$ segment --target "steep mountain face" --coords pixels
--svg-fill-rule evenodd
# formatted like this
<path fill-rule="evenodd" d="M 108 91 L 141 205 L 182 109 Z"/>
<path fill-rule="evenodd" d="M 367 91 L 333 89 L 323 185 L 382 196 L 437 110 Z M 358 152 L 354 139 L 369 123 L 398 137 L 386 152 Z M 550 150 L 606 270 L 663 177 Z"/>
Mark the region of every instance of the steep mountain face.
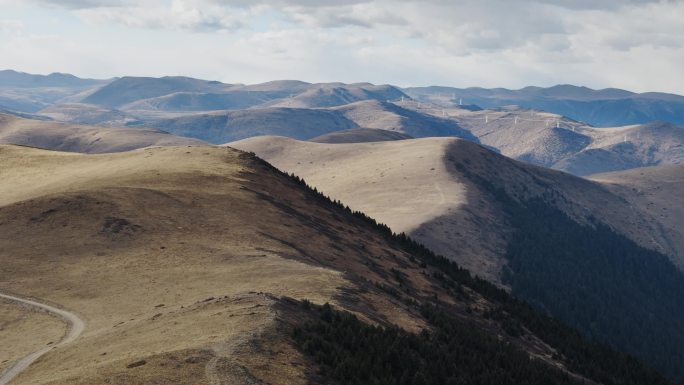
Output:
<path fill-rule="evenodd" d="M 447 87 L 420 87 L 404 89 L 407 94 L 420 101 L 427 101 L 448 106 L 463 102 L 487 108 L 493 108 L 512 105 L 552 112 L 561 115 L 599 127 L 608 127 L 647 123 L 654 120 L 663 120 L 678 124 L 684 124 L 684 96 L 653 92 L 640 94 L 618 89 L 595 90 L 587 88 L 568 85 L 559 85 L 550 88 L 528 87 L 519 90 L 471 88 L 462 89 Z"/>
<path fill-rule="evenodd" d="M 586 335 L 636 355 L 681 382 L 684 377 L 676 362 L 681 358 L 680 343 L 684 343 L 684 336 L 676 325 L 684 296 L 684 251 L 655 213 L 630 206 L 627 199 L 603 185 L 562 173 L 510 160 L 466 141 L 447 138 L 435 138 L 359 144 L 326 144 L 299 142 L 289 139 L 263 137 L 229 144 L 257 154 L 282 169 L 299 175 L 320 190 L 354 209 L 365 212 L 399 232 L 405 232 L 433 250 L 450 258 L 487 279 L 509 288 L 513 293 L 579 329 Z"/>
<path fill-rule="evenodd" d="M 97 153 L 118 152 L 152 146 L 167 146 L 202 145 L 206 143 L 193 139 L 175 136 L 158 130 L 150 129 L 129 129 L 69 124 L 51 121 L 27 119 L 0 113 L 0 144 L 12 144 L 72 152 Z"/>
<path fill-rule="evenodd" d="M 209 147 L 156 148 L 116 154 L 92 155 L 57 153 L 3 145 L 0 149 L 3 177 L 0 183 L 0 289 L 66 307 L 86 320 L 85 333 L 71 344 L 50 351 L 13 381 L 19 384 L 193 383 L 274 384 L 333 383 L 351 374 L 343 367 L 355 359 L 385 368 L 372 376 L 400 376 L 417 363 L 422 350 L 442 351 L 447 343 L 467 348 L 469 362 L 445 361 L 442 373 L 421 373 L 431 385 L 458 378 L 476 381 L 509 379 L 521 384 L 579 383 L 668 384 L 666 380 L 632 359 L 583 341 L 578 335 L 434 255 L 407 239 L 395 236 L 365 216 L 348 211 L 254 157 L 232 149 Z M 372 348 L 354 352 L 346 351 L 355 335 L 374 335 Z M 386 369 L 402 362 L 390 357 L 378 360 L 375 351 L 400 351 L 404 369 Z M 319 307 L 303 300 L 334 305 Z"/>

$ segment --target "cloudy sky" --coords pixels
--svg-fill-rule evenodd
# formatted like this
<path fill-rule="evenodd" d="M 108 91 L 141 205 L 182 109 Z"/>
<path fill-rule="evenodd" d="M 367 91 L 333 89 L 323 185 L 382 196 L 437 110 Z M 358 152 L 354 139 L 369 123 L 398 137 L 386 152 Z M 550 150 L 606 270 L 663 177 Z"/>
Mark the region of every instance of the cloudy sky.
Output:
<path fill-rule="evenodd" d="M 193 0 L 0 0 L 0 68 L 36 73 L 67 72 L 86 77 L 185 75 L 228 82 L 254 83 L 276 79 L 299 79 L 314 82 L 330 81 L 388 83 L 404 86 L 437 84 L 441 85 L 519 88 L 528 85 L 545 86 L 568 83 L 598 88 L 617 87 L 640 91 L 662 91 L 684 94 L 684 1 L 612 0 Z"/>

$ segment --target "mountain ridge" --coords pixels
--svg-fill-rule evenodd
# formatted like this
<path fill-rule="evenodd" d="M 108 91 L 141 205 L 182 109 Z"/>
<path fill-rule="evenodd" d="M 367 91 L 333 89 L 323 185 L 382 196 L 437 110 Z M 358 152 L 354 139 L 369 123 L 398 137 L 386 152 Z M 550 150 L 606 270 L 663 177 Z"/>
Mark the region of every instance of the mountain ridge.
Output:
<path fill-rule="evenodd" d="M 684 291 L 684 250 L 681 243 L 673 243 L 678 232 L 659 218 L 659 213 L 639 209 L 624 196 L 599 183 L 509 159 L 467 141 L 450 138 L 430 138 L 358 144 L 327 144 L 300 142 L 285 138 L 260 137 L 227 144 L 254 153 L 279 167 L 302 177 L 318 189 L 356 210 L 363 211 L 387 224 L 396 232 L 405 232 L 437 253 L 446 256 L 481 277 L 508 287 L 515 295 L 530 301 L 538 308 L 560 318 L 600 341 L 626 350 L 678 378 L 683 374 L 670 358 L 678 354 L 675 341 L 684 339 L 671 316 L 684 296 L 673 301 L 659 297 L 680 296 Z M 642 329 L 640 325 L 655 313 L 660 325 Z M 589 279 L 589 270 L 603 272 Z M 581 291 L 591 286 L 590 294 Z"/>
<path fill-rule="evenodd" d="M 291 308 L 299 301 L 310 309 L 317 304 L 356 314 L 357 321 L 391 334 L 426 336 L 417 333 L 428 324 L 449 334 L 450 341 L 480 348 L 477 358 L 487 369 L 510 371 L 484 356 L 524 357 L 516 367 L 531 369 L 515 374 L 542 384 L 545 377 L 572 384 L 616 381 L 627 384 L 668 384 L 665 379 L 632 359 L 604 347 L 589 344 L 572 331 L 536 312 L 454 265 L 446 263 L 408 239 L 388 233 L 388 229 L 360 213 L 354 214 L 253 156 L 229 148 L 203 147 L 154 148 L 116 154 L 92 155 L 60 153 L 0 145 L 0 153 L 6 173 L 0 188 L 0 240 L 3 244 L 0 289 L 18 291 L 75 309 L 87 322 L 85 333 L 72 344 L 47 354 L 17 378 L 17 384 L 104 384 L 116 381 L 184 383 L 188 381 L 229 381 L 236 384 L 264 383 L 305 384 L 318 372 L 318 383 L 330 383 L 331 374 L 319 371 L 320 365 L 292 340 L 296 329 L 314 332 L 301 322 L 315 315 Z M 465 335 L 449 333 L 439 322 L 463 322 L 471 331 Z M 484 372 L 471 366 L 453 366 L 454 371 L 474 377 Z M 30 233 L 34 247 L 27 248 L 23 241 Z M 66 178 L 76 166 L 79 178 Z M 372 359 L 368 351 L 353 355 Z M 546 341 L 559 349 L 555 355 Z M 346 338 L 331 343 L 346 345 Z"/>

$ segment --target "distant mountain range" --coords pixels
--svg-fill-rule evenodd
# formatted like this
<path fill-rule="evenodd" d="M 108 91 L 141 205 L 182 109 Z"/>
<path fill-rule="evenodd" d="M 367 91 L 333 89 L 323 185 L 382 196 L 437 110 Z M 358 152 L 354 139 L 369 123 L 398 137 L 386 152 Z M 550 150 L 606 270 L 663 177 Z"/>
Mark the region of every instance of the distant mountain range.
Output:
<path fill-rule="evenodd" d="M 638 93 L 613 88 L 598 90 L 570 85 L 559 85 L 548 88 L 528 87 L 518 90 L 512 90 L 501 88 L 488 89 L 482 88 L 422 87 L 407 88 L 402 90 L 416 100 L 447 106 L 454 106 L 460 103 L 474 104 L 484 108 L 494 108 L 512 105 L 556 113 L 598 127 L 606 127 L 645 123 L 655 120 L 668 121 L 675 124 L 684 125 L 684 96 L 656 92 Z"/>
<path fill-rule="evenodd" d="M 41 87 L 85 87 L 105 84 L 111 80 L 82 79 L 70 74 L 60 73 L 54 73 L 47 75 L 37 75 L 9 70 L 0 70 L 0 87 L 34 88 Z"/>
<path fill-rule="evenodd" d="M 363 100 L 392 100 L 407 96 L 397 88 L 389 85 L 375 85 L 368 83 L 354 84 L 332 83 L 312 84 L 294 81 L 273 82 L 254 86 L 224 84 L 216 81 L 206 81 L 183 77 L 143 78 L 137 77 L 122 77 L 104 86 L 82 100 L 83 103 L 127 110 L 198 111 L 221 110 L 252 107 L 281 107 L 308 108 L 337 106 Z"/>
<path fill-rule="evenodd" d="M 237 110 L 218 111 L 156 120 L 150 118 L 146 124 L 178 135 L 196 138 L 217 144 L 260 135 L 278 135 L 307 140 L 332 132 L 355 128 L 381 129 L 405 134 L 414 137 L 437 136 L 452 136 L 464 138 L 475 142 L 479 142 L 475 136 L 454 121 L 416 112 L 391 103 L 369 100 L 365 100 L 336 107 L 318 108 L 269 107 Z"/>
<path fill-rule="evenodd" d="M 0 71 L 0 111 L 34 119 L 49 119 L 74 124 L 101 125 L 113 127 L 151 127 L 171 133 L 217 144 L 263 135 L 277 135 L 306 140 L 348 129 L 380 129 L 415 138 L 445 136 L 464 138 L 516 159 L 580 175 L 586 175 L 663 164 L 678 164 L 684 161 L 684 130 L 677 125 L 684 123 L 684 96 L 659 93 L 637 93 L 616 89 L 595 90 L 568 85 L 547 88 L 527 87 L 520 90 L 445 87 L 401 88 L 389 85 L 326 83 L 313 84 L 294 80 L 274 81 L 255 85 L 233 84 L 182 77 L 125 77 L 108 80 L 80 79 L 68 74 L 32 75 L 10 71 Z M 354 139 L 378 137 L 367 133 Z M 617 127 L 595 128 L 608 125 Z"/>
<path fill-rule="evenodd" d="M 537 87 L 527 87 L 517 90 L 498 88 L 459 88 L 439 86 L 402 88 L 389 85 L 326 83 L 314 84 L 293 80 L 276 81 L 253 85 L 232 84 L 181 77 L 150 78 L 146 77 L 125 77 L 107 80 L 81 79 L 69 74 L 32 75 L 10 70 L 0 71 L 0 90 L 11 88 L 75 88 L 102 87 L 88 94 L 79 96 L 75 101 L 107 107 L 137 110 L 184 111 L 201 111 L 248 108 L 258 106 L 268 106 L 304 108 L 337 106 L 361 100 L 397 100 L 403 97 L 444 106 L 469 105 L 484 108 L 494 108 L 512 105 L 555 113 L 598 127 L 606 127 L 645 123 L 655 120 L 667 121 L 676 124 L 684 124 L 684 96 L 656 92 L 636 93 L 625 90 L 613 88 L 598 90 L 571 85 L 559 85 L 547 88 Z M 3 98 L 3 91 L 0 95 L 0 105 L 26 112 L 37 112 L 37 105 L 28 101 L 7 103 L 13 97 Z"/>

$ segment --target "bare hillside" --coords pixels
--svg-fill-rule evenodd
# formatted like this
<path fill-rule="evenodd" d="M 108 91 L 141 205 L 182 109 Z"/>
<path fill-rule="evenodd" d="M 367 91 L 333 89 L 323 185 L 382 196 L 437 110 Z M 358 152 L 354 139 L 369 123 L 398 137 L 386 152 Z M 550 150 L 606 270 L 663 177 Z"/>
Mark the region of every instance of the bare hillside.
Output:
<path fill-rule="evenodd" d="M 411 139 L 411 136 L 399 132 L 380 129 L 357 128 L 355 129 L 351 129 L 338 131 L 327 134 L 311 139 L 312 142 L 325 143 L 357 143 L 398 140 Z"/>
<path fill-rule="evenodd" d="M 433 136 L 454 136 L 461 137 L 477 142 L 477 138 L 454 121 L 414 112 L 391 103 L 370 100 L 357 102 L 342 106 L 327 108 L 289 108 L 282 107 L 256 108 L 191 114 L 162 119 L 148 118 L 149 125 L 178 135 L 196 138 L 217 144 L 262 135 L 274 135 L 291 137 L 297 139 L 306 140 L 337 131 L 358 128 L 382 129 L 416 137 Z M 135 111 L 135 116 L 141 116 L 141 111 Z"/>
<path fill-rule="evenodd" d="M 98 153 L 117 152 L 152 146 L 202 145 L 202 142 L 194 139 L 178 137 L 158 130 L 150 129 L 128 129 L 81 125 L 21 118 L 0 113 L 0 143 L 22 145 L 47 149 L 87 153 Z"/>
<path fill-rule="evenodd" d="M 137 119 L 133 118 L 121 111 L 103 107 L 78 103 L 65 103 L 51 106 L 40 111 L 40 115 L 46 116 L 57 121 L 70 123 L 83 124 L 94 124 L 123 127 L 129 124 L 140 123 Z"/>
<path fill-rule="evenodd" d="M 630 208 L 654 217 L 662 230 L 668 234 L 670 243 L 669 248 L 676 250 L 684 250 L 684 230 L 682 226 L 682 218 L 684 218 L 684 166 L 678 165 L 670 165 L 635 169 L 619 172 L 591 175 L 590 179 L 601 183 L 607 187 L 616 194 L 626 199 Z M 684 268 L 684 264 L 680 262 L 680 266 Z"/>
<path fill-rule="evenodd" d="M 325 193 L 356 210 L 367 212 L 397 232 L 405 232 L 433 250 L 452 259 L 488 280 L 507 286 L 513 294 L 530 302 L 600 341 L 607 342 L 641 358 L 678 379 L 684 374 L 678 365 L 672 365 L 672 354 L 682 357 L 677 351 L 684 337 L 677 325 L 684 295 L 683 250 L 655 213 L 630 204 L 628 200 L 605 185 L 563 173 L 512 160 L 467 141 L 451 138 L 428 138 L 374 143 L 330 144 L 299 142 L 290 139 L 261 137 L 229 144 L 246 151 L 253 151 L 282 169 L 300 176 Z M 681 223 L 682 216 L 673 211 L 673 223 Z"/>
<path fill-rule="evenodd" d="M 52 152 L 13 146 L 0 146 L 0 260 L 0 291 L 9 292 L 69 310 L 85 321 L 85 331 L 72 343 L 52 349 L 13 380 L 12 384 L 207 384 L 285 384 L 330 383 L 330 377 L 323 377 L 314 355 L 294 341 L 314 316 L 309 305 L 301 308 L 290 298 L 332 303 L 336 308 L 357 314 L 349 323 L 383 325 L 402 335 L 420 330 L 435 320 L 420 309 L 419 304 L 443 311 L 442 316 L 469 330 L 457 343 L 468 345 L 488 370 L 519 377 L 529 372 L 506 369 L 498 360 L 482 360 L 481 351 L 518 360 L 541 378 L 556 378 L 570 384 L 597 383 L 587 367 L 611 378 L 624 378 L 621 369 L 594 369 L 593 358 L 606 357 L 635 376 L 634 384 L 668 384 L 661 376 L 606 349 L 591 348 L 575 334 L 489 286 L 404 239 L 393 237 L 366 218 L 354 215 L 253 156 L 230 148 L 200 147 L 151 148 L 116 154 L 90 155 Z M 63 326 L 37 317 L 12 327 L 13 332 L 32 333 L 34 338 L 2 340 L 15 352 L 28 351 L 63 330 Z M 564 361 L 554 349 L 576 355 L 578 347 L 590 353 L 586 362 Z M 549 341 L 573 341 L 551 348 Z M 14 309 L 6 318 L 21 317 Z"/>
<path fill-rule="evenodd" d="M 622 199 L 612 194 L 601 186 L 569 175 L 528 165 L 507 159 L 466 141 L 452 138 L 429 138 L 377 143 L 329 144 L 301 142 L 285 138 L 261 137 L 228 144 L 246 151 L 252 151 L 283 170 L 297 174 L 331 196 L 386 223 L 397 232 L 406 232 L 439 253 L 452 258 L 473 271 L 499 283 L 507 231 L 503 212 L 474 181 L 473 174 L 497 186 L 530 196 L 540 195 L 550 188 L 563 197 L 558 206 L 580 219 L 594 215 L 644 245 L 667 253 L 679 261 L 682 251 L 671 247 L 653 218 L 626 208 Z M 467 174 L 454 167 L 454 161 L 467 165 Z"/>
<path fill-rule="evenodd" d="M 248 343 L 275 332 L 277 314 L 274 299 L 259 292 L 310 299 L 318 303 L 343 301 L 343 290 L 352 285 L 340 272 L 317 263 L 338 258 L 360 258 L 359 243 L 374 251 L 381 240 L 341 222 L 324 209 L 308 203 L 296 186 L 235 150 L 203 147 L 159 148 L 112 155 L 89 156 L 0 146 L 2 162 L 0 197 L 1 290 L 47 300 L 74 311 L 86 321 L 86 331 L 77 342 L 41 359 L 16 379 L 16 384 L 102 384 L 111 382 L 146 383 L 153 381 L 211 384 L 215 375 L 231 383 L 249 383 L 254 375 L 264 381 L 288 384 L 304 383 L 304 367 L 293 365 L 303 359 L 276 339 L 268 340 L 271 347 L 286 354 L 273 356 L 265 367 Z M 381 300 L 373 300 L 379 312 L 410 329 L 414 327 L 410 316 Z M 307 215 L 312 215 L 326 228 L 331 220 L 350 243 L 337 241 L 334 234 L 312 227 Z M 37 321 L 23 328 L 30 332 L 46 324 Z M 133 370 L 126 366 L 144 359 L 147 364 Z M 28 339 L 2 341 L 16 343 L 19 350 Z M 329 249 L 334 240 L 337 249 Z M 31 248 L 24 240 L 31 239 Z"/>
<path fill-rule="evenodd" d="M 405 101 L 401 107 L 421 113 L 456 121 L 462 127 L 468 130 L 483 144 L 497 150 L 508 157 L 582 176 L 602 172 L 618 171 L 627 169 L 658 165 L 679 164 L 684 161 L 684 128 L 665 122 L 653 122 L 645 124 L 620 127 L 597 128 L 556 114 L 510 106 L 501 108 L 475 111 L 459 107 L 439 107 L 435 105 L 410 101 Z"/>

